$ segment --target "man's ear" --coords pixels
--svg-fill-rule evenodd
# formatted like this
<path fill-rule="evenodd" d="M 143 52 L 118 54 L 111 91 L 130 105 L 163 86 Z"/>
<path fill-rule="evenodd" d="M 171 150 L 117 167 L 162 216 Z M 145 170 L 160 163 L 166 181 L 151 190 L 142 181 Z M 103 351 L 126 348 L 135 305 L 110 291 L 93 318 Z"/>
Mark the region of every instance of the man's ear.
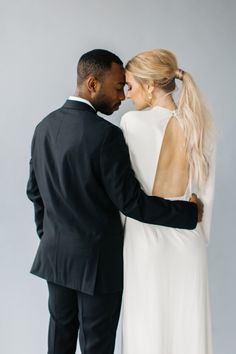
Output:
<path fill-rule="evenodd" d="M 93 76 L 92 76 L 88 78 L 87 81 L 87 87 L 91 95 L 92 94 L 93 94 L 97 92 L 100 86 L 100 84 L 97 79 Z"/>

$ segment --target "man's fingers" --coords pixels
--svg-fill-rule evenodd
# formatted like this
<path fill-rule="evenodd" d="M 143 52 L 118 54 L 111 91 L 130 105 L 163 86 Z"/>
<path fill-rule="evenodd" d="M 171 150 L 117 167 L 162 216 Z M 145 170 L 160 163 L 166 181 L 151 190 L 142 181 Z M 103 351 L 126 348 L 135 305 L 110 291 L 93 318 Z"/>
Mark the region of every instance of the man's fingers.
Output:
<path fill-rule="evenodd" d="M 202 220 L 204 208 L 204 206 L 202 202 L 197 196 L 195 193 L 192 193 L 192 195 L 190 199 L 189 200 L 189 201 L 194 203 L 197 204 L 198 210 L 198 222 L 201 222 Z"/>
<path fill-rule="evenodd" d="M 189 201 L 197 204 L 198 200 L 197 195 L 194 193 L 192 193 L 192 195 L 189 200 Z"/>

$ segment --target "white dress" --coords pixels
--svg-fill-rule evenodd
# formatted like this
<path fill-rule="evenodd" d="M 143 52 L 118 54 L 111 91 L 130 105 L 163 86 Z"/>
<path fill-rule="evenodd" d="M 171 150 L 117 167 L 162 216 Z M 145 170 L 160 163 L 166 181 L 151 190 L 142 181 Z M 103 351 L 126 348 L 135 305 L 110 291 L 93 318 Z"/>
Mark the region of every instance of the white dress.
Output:
<path fill-rule="evenodd" d="M 200 193 L 192 188 L 190 180 L 185 195 L 176 199 L 188 200 L 191 192 L 197 192 L 205 205 L 203 222 L 194 230 L 184 230 L 142 223 L 130 218 L 126 218 L 125 225 L 124 258 L 123 330 L 123 354 L 212 354 L 211 328 L 208 287 L 207 254 L 207 247 L 209 235 L 214 181 L 214 162 L 210 169 L 210 176 L 204 192 Z M 139 181 L 146 194 L 151 195 L 160 151 L 166 127 L 170 118 L 174 116 L 179 119 L 174 111 L 155 106 L 152 110 L 128 112 L 122 117 L 121 126 L 129 149 L 132 166 Z"/>

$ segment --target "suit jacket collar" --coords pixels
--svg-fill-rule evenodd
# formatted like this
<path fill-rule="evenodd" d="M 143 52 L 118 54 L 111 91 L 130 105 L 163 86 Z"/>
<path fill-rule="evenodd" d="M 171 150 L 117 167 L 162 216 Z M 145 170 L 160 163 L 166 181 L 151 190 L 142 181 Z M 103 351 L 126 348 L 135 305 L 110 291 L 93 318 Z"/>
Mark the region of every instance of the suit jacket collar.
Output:
<path fill-rule="evenodd" d="M 69 109 L 73 109 L 77 110 L 93 112 L 95 115 L 96 113 L 96 111 L 89 105 L 83 102 L 81 102 L 73 100 L 67 100 L 63 106 L 63 108 Z"/>

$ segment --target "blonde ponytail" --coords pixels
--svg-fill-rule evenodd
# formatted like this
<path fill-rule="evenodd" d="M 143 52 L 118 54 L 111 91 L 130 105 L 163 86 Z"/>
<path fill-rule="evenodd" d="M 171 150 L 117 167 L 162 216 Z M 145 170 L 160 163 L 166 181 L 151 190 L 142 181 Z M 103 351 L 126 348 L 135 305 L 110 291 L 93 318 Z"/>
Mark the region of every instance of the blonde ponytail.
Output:
<path fill-rule="evenodd" d="M 186 139 L 186 147 L 189 154 L 190 172 L 193 179 L 199 188 L 202 189 L 207 181 L 209 170 L 209 159 L 212 151 L 214 135 L 214 129 L 212 120 L 201 93 L 191 75 L 187 72 L 183 72 L 182 80 L 178 104 L 178 111 L 179 121 L 184 131 Z"/>

